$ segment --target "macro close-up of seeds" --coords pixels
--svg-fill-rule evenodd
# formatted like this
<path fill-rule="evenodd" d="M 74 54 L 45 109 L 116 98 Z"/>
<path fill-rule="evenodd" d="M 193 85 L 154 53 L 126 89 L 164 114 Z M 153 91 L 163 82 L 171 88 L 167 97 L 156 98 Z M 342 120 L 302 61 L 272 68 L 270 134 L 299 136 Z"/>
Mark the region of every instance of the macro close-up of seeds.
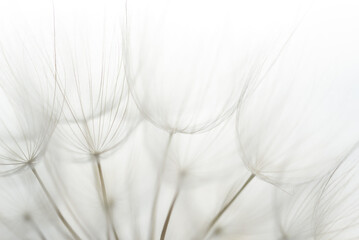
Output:
<path fill-rule="evenodd" d="M 0 0 L 0 240 L 273 240 L 359 240 L 359 2 L 354 0 L 86 0 Z"/>

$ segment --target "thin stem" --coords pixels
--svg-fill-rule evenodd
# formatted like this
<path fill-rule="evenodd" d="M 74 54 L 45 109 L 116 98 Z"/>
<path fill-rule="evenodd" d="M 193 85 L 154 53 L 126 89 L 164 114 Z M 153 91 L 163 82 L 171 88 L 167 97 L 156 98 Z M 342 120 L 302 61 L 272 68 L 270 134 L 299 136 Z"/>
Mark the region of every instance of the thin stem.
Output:
<path fill-rule="evenodd" d="M 71 234 L 74 239 L 79 240 L 80 240 L 80 238 L 71 226 L 64 217 L 60 210 L 53 199 L 45 186 L 36 169 L 34 168 L 36 167 L 31 166 L 31 169 L 34 175 L 39 183 L 41 187 L 48 199 L 51 204 L 55 210 L 56 213 L 63 224 Z"/>
<path fill-rule="evenodd" d="M 207 228 L 205 232 L 204 237 L 206 237 L 213 227 L 217 222 L 220 218 L 233 203 L 238 197 L 241 193 L 251 181 L 255 176 L 254 174 L 251 174 L 247 180 L 244 184 L 236 193 L 232 198 L 217 214 L 212 220 Z"/>
<path fill-rule="evenodd" d="M 41 239 L 42 240 L 46 240 L 46 238 L 42 232 L 37 224 L 30 215 L 26 214 L 28 215 L 25 215 L 25 221 L 29 222 L 29 223 L 35 230 L 37 234 L 38 234 Z"/>
<path fill-rule="evenodd" d="M 157 176 L 155 190 L 155 194 L 153 202 L 151 214 L 150 229 L 150 235 L 149 233 L 150 240 L 153 240 L 155 236 L 156 220 L 156 216 L 158 200 L 161 189 L 161 184 L 165 167 L 166 166 L 167 158 L 171 142 L 173 138 L 174 133 L 170 133 L 166 148 L 164 154 L 160 170 Z"/>
<path fill-rule="evenodd" d="M 87 239 L 91 239 L 91 235 L 84 226 L 73 209 L 73 205 L 71 204 L 71 200 L 69 196 L 67 191 L 66 191 L 62 181 L 59 181 L 59 177 L 58 173 L 56 169 L 52 169 L 48 161 L 44 161 L 45 165 L 55 186 L 57 190 L 61 195 L 68 210 L 74 221 L 77 225 L 83 232 L 86 235 Z"/>
<path fill-rule="evenodd" d="M 167 230 L 170 220 L 175 204 L 178 198 L 178 197 L 180 190 L 179 186 L 178 186 L 174 196 L 171 203 L 170 207 L 168 211 L 166 219 L 164 223 L 163 230 L 162 228 L 161 236 L 160 240 L 164 240 L 166 235 Z"/>
<path fill-rule="evenodd" d="M 110 208 L 108 199 L 107 194 L 105 182 L 101 164 L 98 156 L 96 156 L 96 164 L 98 172 L 100 183 L 101 191 L 103 199 L 103 203 L 105 208 L 106 216 L 107 220 L 111 227 L 111 229 L 116 240 L 119 240 L 118 235 L 115 228 L 110 212 Z"/>

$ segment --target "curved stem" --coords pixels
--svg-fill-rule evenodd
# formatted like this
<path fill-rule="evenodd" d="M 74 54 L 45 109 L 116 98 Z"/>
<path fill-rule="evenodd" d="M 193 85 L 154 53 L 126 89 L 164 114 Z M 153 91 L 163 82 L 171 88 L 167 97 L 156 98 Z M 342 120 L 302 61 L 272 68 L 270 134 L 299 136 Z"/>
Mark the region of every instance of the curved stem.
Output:
<path fill-rule="evenodd" d="M 30 225 L 34 228 L 36 232 L 39 236 L 41 240 L 46 240 L 46 238 L 37 224 L 33 219 L 31 216 L 32 215 L 26 215 L 25 217 L 25 221 L 29 222 Z"/>
<path fill-rule="evenodd" d="M 62 213 L 51 196 L 35 168 L 36 167 L 31 166 L 31 169 L 33 173 L 40 185 L 48 199 L 51 204 L 55 210 L 56 213 L 63 224 L 71 234 L 74 239 L 79 240 L 80 240 L 80 237 L 78 235 L 67 221 L 64 217 Z"/>
<path fill-rule="evenodd" d="M 118 235 L 115 228 L 110 211 L 109 201 L 108 200 L 105 182 L 104 179 L 102 168 L 100 161 L 98 157 L 96 157 L 96 164 L 99 176 L 100 185 L 103 199 L 103 203 L 105 208 L 106 216 L 107 220 L 110 225 L 114 236 L 116 240 L 119 240 Z"/>
<path fill-rule="evenodd" d="M 158 200 L 161 189 L 161 185 L 162 179 L 164 172 L 167 160 L 169 150 L 171 142 L 173 138 L 174 133 L 170 133 L 166 148 L 164 154 L 160 170 L 157 176 L 155 190 L 155 194 L 153 202 L 151 214 L 150 229 L 150 235 L 149 233 L 150 240 L 153 240 L 155 236 L 156 220 L 156 216 Z"/>
<path fill-rule="evenodd" d="M 217 222 L 220 218 L 233 203 L 238 197 L 241 193 L 251 181 L 255 176 L 254 174 L 251 174 L 244 184 L 236 193 L 226 205 L 224 206 L 223 207 L 212 220 L 207 228 L 205 232 L 204 237 L 206 237 L 213 227 Z"/>
<path fill-rule="evenodd" d="M 66 206 L 69 213 L 74 221 L 77 225 L 82 231 L 87 238 L 87 239 L 91 240 L 92 239 L 91 235 L 88 231 L 84 226 L 84 225 L 80 220 L 78 216 L 74 210 L 74 206 L 71 204 L 71 200 L 65 186 L 64 185 L 62 181 L 60 181 L 60 177 L 58 172 L 56 168 L 57 167 L 53 168 L 50 166 L 48 161 L 44 161 L 46 167 L 49 173 L 53 183 L 56 189 L 61 195 L 63 199 L 65 206 Z"/>
<path fill-rule="evenodd" d="M 162 228 L 161 236 L 160 240 L 164 240 L 166 235 L 166 233 L 169 223 L 171 217 L 176 201 L 177 201 L 180 190 L 179 186 L 178 186 L 174 196 L 171 203 L 170 207 L 168 211 L 166 219 L 164 223 L 163 230 Z"/>

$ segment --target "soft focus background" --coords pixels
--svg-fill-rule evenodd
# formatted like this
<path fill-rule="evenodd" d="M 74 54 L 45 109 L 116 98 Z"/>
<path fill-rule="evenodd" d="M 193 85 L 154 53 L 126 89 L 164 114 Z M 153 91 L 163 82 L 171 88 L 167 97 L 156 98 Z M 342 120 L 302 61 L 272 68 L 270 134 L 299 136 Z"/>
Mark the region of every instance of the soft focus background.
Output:
<path fill-rule="evenodd" d="M 358 149 L 359 129 L 359 2 L 355 0 L 181 0 L 129 0 L 125 1 L 63 0 L 0 0 L 0 239 L 180 239 L 303 240 L 318 239 L 334 240 L 359 239 Z M 59 211 L 78 236 L 72 235 L 59 219 Z M 170 219 L 165 232 L 166 217 Z"/>

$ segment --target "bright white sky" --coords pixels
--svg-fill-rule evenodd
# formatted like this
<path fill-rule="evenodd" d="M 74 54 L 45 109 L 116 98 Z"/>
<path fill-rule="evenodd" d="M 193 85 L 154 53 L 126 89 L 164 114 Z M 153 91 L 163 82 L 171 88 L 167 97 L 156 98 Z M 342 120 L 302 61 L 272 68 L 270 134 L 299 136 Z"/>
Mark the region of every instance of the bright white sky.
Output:
<path fill-rule="evenodd" d="M 178 41 L 178 37 L 191 41 L 201 36 L 210 36 L 213 46 L 224 38 L 230 45 L 227 49 L 234 48 L 238 50 L 265 45 L 276 47 L 280 46 L 299 23 L 299 26 L 287 50 L 290 54 L 292 62 L 288 61 L 286 67 L 294 67 L 298 59 L 305 59 L 307 63 L 328 69 L 340 79 L 344 79 L 341 84 L 349 85 L 345 92 L 355 100 L 359 99 L 357 92 L 359 88 L 358 69 L 355 65 L 359 62 L 359 1 L 355 0 L 245 0 L 183 0 L 179 1 L 159 0 L 128 0 L 128 11 L 129 17 L 137 29 L 150 26 L 152 35 L 156 35 L 157 27 L 162 18 L 166 19 L 166 33 L 167 40 Z M 0 0 L 0 44 L 12 43 L 19 35 L 25 42 L 35 38 L 42 46 L 51 48 L 52 34 L 52 0 Z M 64 0 L 53 0 L 55 8 L 57 29 L 61 36 L 77 34 L 80 30 L 86 32 L 90 29 L 100 28 L 105 22 L 110 22 L 114 19 L 123 20 L 124 14 L 124 1 Z M 173 53 L 181 53 L 182 49 L 178 49 Z M 279 41 L 277 45 L 272 45 L 273 41 Z M 181 47 L 189 47 L 184 43 Z"/>

